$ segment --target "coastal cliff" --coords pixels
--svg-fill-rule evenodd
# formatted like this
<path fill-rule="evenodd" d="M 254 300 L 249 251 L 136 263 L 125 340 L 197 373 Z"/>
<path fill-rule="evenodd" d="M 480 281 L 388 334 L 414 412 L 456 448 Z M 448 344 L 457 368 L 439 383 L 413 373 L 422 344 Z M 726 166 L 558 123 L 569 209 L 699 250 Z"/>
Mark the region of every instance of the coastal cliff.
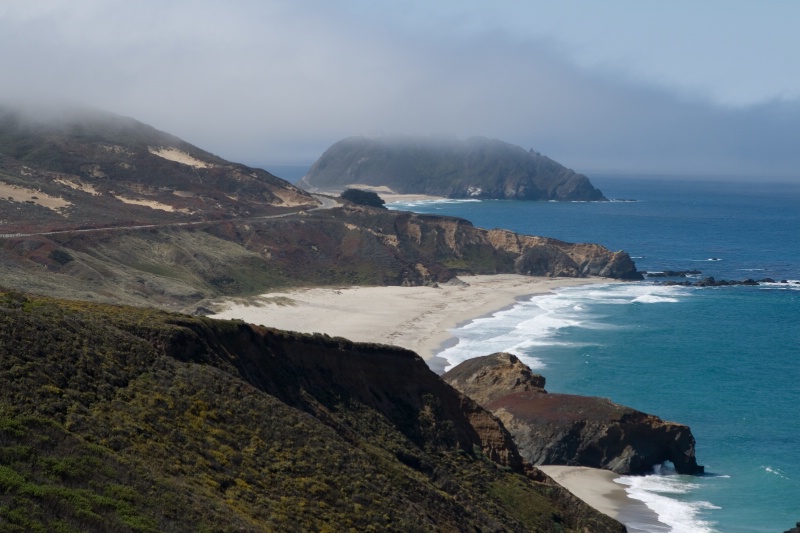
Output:
<path fill-rule="evenodd" d="M 340 191 L 352 185 L 365 185 L 375 187 L 386 187 L 399 194 L 421 194 L 456 198 L 508 199 L 550 201 L 601 201 L 607 199 L 590 182 L 586 176 L 578 174 L 545 156 L 499 140 L 477 137 L 464 140 L 417 137 L 351 137 L 335 143 L 316 161 L 299 185 L 310 190 Z"/>
<path fill-rule="evenodd" d="M 532 275 L 578 277 L 600 276 L 623 279 L 636 279 L 640 276 L 628 254 L 589 244 L 571 244 L 552 239 L 517 235 L 507 231 L 478 229 L 466 220 L 352 206 L 273 218 L 242 221 L 232 220 L 184 225 L 12 236 L 0 240 L 0 263 L 4 267 L 4 286 L 68 298 L 151 306 L 177 310 L 193 310 L 205 300 L 225 296 L 251 295 L 288 287 L 328 285 L 421 285 L 447 281 L 458 275 L 513 273 Z"/>
<path fill-rule="evenodd" d="M 302 530 L 623 532 L 625 527 L 584 504 L 524 462 L 504 426 L 486 410 L 442 381 L 412 352 L 387 346 L 353 343 L 344 339 L 289 333 L 232 321 L 221 321 L 151 310 L 34 297 L 13 292 L 0 292 L 0 378 L 5 385 L 0 389 L 0 519 L 10 530 L 151 531 L 229 531 Z"/>
<path fill-rule="evenodd" d="M 524 459 L 534 464 L 553 464 L 602 468 L 622 474 L 644 474 L 665 461 L 672 462 L 677 472 L 685 474 L 701 474 L 704 468 L 696 463 L 695 441 L 688 426 L 661 420 L 657 417 L 599 398 L 547 393 L 544 389 L 544 378 L 534 374 L 512 354 L 500 353 L 469 360 L 448 371 L 441 377 L 463 393 L 472 397 L 499 418 L 511 433 Z"/>

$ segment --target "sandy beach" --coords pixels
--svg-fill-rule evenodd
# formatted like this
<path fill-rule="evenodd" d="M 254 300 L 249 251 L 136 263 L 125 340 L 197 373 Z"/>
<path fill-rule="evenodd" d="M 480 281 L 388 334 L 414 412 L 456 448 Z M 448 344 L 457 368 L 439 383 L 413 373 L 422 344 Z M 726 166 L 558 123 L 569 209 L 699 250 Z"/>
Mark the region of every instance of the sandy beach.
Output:
<path fill-rule="evenodd" d="M 656 513 L 647 507 L 643 502 L 630 498 L 622 485 L 613 481 L 621 476 L 610 471 L 595 468 L 555 465 L 538 465 L 537 467 L 560 484 L 586 503 L 601 512 L 625 524 L 629 533 L 641 532 L 668 531 L 670 528 L 659 522 Z"/>
<path fill-rule="evenodd" d="M 214 307 L 220 311 L 214 318 L 241 319 L 247 322 L 288 330 L 309 333 L 319 332 L 363 342 L 375 342 L 395 345 L 413 350 L 427 360 L 432 369 L 438 372 L 443 371 L 443 360 L 435 360 L 434 355 L 451 336 L 452 329 L 470 320 L 502 309 L 514 304 L 518 299 L 537 294 L 544 294 L 555 288 L 608 281 L 598 278 L 585 279 L 534 277 L 511 274 L 460 277 L 466 285 L 441 285 L 437 287 L 349 287 L 307 288 L 267 294 L 245 300 L 228 300 Z"/>

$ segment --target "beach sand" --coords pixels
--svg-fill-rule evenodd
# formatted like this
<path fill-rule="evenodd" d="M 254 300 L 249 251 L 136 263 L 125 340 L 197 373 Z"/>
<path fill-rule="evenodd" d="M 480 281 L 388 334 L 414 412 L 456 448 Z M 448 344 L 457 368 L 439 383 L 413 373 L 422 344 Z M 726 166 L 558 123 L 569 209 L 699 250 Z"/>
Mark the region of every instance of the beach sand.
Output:
<path fill-rule="evenodd" d="M 428 202 L 438 200 L 446 200 L 447 198 L 443 197 L 418 194 L 401 194 L 380 192 L 379 195 L 387 204 L 396 203 L 417 202 L 424 201 Z"/>
<path fill-rule="evenodd" d="M 613 481 L 621 476 L 610 471 L 595 468 L 555 465 L 537 465 L 537 467 L 573 494 L 595 509 L 625 524 L 629 533 L 669 531 L 669 527 L 659 522 L 656 513 L 647 507 L 643 502 L 630 498 L 622 485 Z"/>
<path fill-rule="evenodd" d="M 390 344 L 413 350 L 428 361 L 429 366 L 439 374 L 443 371 L 445 361 L 433 356 L 451 336 L 450 330 L 470 320 L 502 309 L 514 304 L 518 299 L 548 292 L 555 288 L 609 281 L 598 278 L 587 279 L 534 277 L 511 274 L 464 276 L 460 278 L 467 285 L 441 285 L 437 287 L 341 287 L 296 289 L 288 291 L 271 293 L 245 300 L 230 300 L 214 307 L 222 310 L 213 318 L 230 319 L 241 319 L 247 322 L 287 330 L 309 333 L 317 332 L 347 338 L 354 341 Z"/>
<path fill-rule="evenodd" d="M 459 277 L 467 285 L 442 285 L 438 287 L 348 287 L 304 288 L 270 293 L 247 299 L 233 299 L 215 303 L 213 307 L 220 310 L 213 318 L 236 319 L 280 329 L 310 333 L 319 332 L 363 342 L 390 344 L 410 349 L 421 355 L 435 372 L 443 373 L 446 361 L 435 356 L 452 337 L 451 330 L 473 319 L 493 313 L 510 306 L 522 299 L 561 287 L 611 282 L 601 278 L 584 279 L 535 277 L 510 274 Z M 629 532 L 646 531 L 663 531 L 654 512 L 648 509 L 643 503 L 628 497 L 622 485 L 613 482 L 620 476 L 608 471 L 582 467 L 546 466 L 540 468 L 574 494 L 596 509 L 626 524 Z"/>

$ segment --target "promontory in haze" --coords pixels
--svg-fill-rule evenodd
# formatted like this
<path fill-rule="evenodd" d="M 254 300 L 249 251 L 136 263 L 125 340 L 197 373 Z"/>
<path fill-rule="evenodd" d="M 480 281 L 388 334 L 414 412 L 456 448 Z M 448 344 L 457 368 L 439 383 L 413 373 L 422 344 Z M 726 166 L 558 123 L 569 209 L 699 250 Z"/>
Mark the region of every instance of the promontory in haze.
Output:
<path fill-rule="evenodd" d="M 398 194 L 421 194 L 454 198 L 507 199 L 549 201 L 606 201 L 601 191 L 595 188 L 587 177 L 572 170 L 533 150 L 528 150 L 496 139 L 473 137 L 466 140 L 447 139 L 419 136 L 381 136 L 377 137 L 350 137 L 335 143 L 313 165 L 306 176 L 300 181 L 300 185 L 311 190 L 339 191 L 353 185 L 385 187 Z"/>

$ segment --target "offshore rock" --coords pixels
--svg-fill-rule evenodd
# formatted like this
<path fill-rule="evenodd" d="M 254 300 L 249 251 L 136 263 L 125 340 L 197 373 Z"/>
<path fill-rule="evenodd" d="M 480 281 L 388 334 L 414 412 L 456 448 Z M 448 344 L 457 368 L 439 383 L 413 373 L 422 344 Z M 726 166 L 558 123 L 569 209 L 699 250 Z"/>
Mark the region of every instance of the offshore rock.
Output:
<path fill-rule="evenodd" d="M 602 468 L 622 474 L 644 474 L 665 461 L 671 461 L 678 472 L 684 474 L 701 474 L 704 468 L 697 464 L 695 456 L 695 441 L 688 426 L 664 421 L 657 417 L 600 398 L 548 393 L 534 384 L 544 384 L 544 379 L 532 381 L 530 369 L 511 354 L 500 353 L 471 360 L 461 364 L 443 375 L 443 379 L 466 394 L 474 394 L 483 400 L 478 401 L 500 419 L 513 436 L 524 459 L 534 464 L 556 464 Z"/>
<path fill-rule="evenodd" d="M 762 283 L 773 283 L 776 281 L 771 278 L 765 278 L 758 281 L 751 278 L 743 280 L 716 280 L 712 275 L 696 282 L 682 281 L 684 282 L 667 281 L 662 283 L 663 285 L 668 286 L 678 285 L 682 286 L 705 287 L 714 287 L 737 286 L 741 285 L 748 286 L 756 286 Z M 784 279 L 781 283 L 785 283 Z"/>

